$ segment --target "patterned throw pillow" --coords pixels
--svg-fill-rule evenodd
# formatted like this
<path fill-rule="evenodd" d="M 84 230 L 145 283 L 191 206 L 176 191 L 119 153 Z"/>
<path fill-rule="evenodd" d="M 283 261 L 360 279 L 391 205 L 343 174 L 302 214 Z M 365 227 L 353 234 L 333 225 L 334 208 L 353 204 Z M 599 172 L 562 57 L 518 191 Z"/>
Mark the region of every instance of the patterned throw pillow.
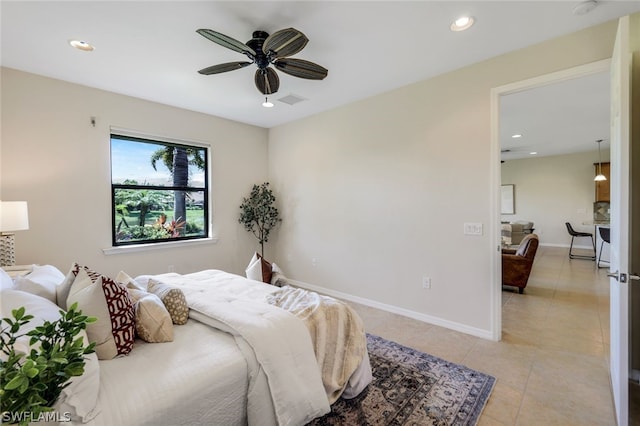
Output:
<path fill-rule="evenodd" d="M 119 355 L 126 355 L 132 350 L 135 339 L 135 318 L 134 309 L 126 288 L 110 278 L 93 271 L 85 266 L 81 266 L 75 263 L 67 277 L 73 276 L 65 306 L 70 306 L 76 302 L 84 314 L 97 317 L 97 321 L 87 326 L 87 334 L 90 341 L 96 342 L 95 350 L 99 359 L 111 359 Z"/>
<path fill-rule="evenodd" d="M 183 292 L 179 288 L 168 285 L 150 278 L 147 288 L 148 292 L 154 294 L 160 298 L 168 311 L 174 324 L 181 325 L 186 324 L 188 317 L 188 313 L 189 309 Z"/>
<path fill-rule="evenodd" d="M 135 325 L 137 335 L 143 340 L 150 343 L 160 343 L 173 341 L 173 329 L 172 318 L 159 297 L 154 294 L 145 292 L 141 290 L 133 288 L 128 288 L 129 294 L 134 304 L 135 312 Z"/>
<path fill-rule="evenodd" d="M 135 326 L 137 336 L 143 340 L 150 343 L 160 343 L 173 341 L 173 327 L 172 318 L 163 303 L 158 296 L 143 290 L 133 278 L 123 271 L 120 271 L 115 280 L 119 283 L 127 288 L 135 310 Z"/>

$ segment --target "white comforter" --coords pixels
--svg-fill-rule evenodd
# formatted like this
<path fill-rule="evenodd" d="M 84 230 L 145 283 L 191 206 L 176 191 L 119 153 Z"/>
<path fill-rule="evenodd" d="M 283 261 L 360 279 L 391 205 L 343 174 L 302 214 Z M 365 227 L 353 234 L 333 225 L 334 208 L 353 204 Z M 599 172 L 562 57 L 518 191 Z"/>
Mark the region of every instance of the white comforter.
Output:
<path fill-rule="evenodd" d="M 216 270 L 210 270 L 186 275 L 172 273 L 153 276 L 156 280 L 180 287 L 185 294 L 193 318 L 229 332 L 235 337 L 240 349 L 247 350 L 247 343 L 253 351 L 261 369 L 267 379 L 277 423 L 281 425 L 301 425 L 330 411 L 329 403 L 325 391 L 308 330 L 303 322 L 290 313 L 265 302 L 266 296 L 279 288 L 251 281 L 239 276 Z M 265 410 L 263 399 L 253 397 L 252 388 L 264 382 L 264 378 L 258 376 L 250 378 L 248 408 L 248 424 L 266 424 L 260 416 Z M 149 276 L 140 276 L 135 280 L 145 286 Z"/>
<path fill-rule="evenodd" d="M 100 413 L 89 423 L 60 423 L 60 426 L 154 426 L 205 425 L 245 426 L 248 422 L 248 410 L 246 397 L 249 387 L 247 376 L 253 371 L 245 360 L 245 355 L 234 341 L 232 336 L 190 319 L 186 325 L 176 326 L 173 343 L 146 343 L 138 339 L 131 354 L 110 360 L 100 361 L 100 389 L 98 405 Z M 264 409 L 266 419 L 270 410 Z"/>

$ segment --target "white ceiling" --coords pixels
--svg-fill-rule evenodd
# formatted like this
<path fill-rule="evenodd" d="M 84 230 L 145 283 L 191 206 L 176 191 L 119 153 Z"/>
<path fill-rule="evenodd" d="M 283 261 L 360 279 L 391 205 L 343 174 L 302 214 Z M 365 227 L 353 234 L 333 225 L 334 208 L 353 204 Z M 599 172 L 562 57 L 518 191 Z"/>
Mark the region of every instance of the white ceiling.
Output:
<path fill-rule="evenodd" d="M 597 8 L 587 14 L 577 15 L 571 12 L 578 2 L 568 1 L 401 1 L 259 1 L 255 2 L 167 1 L 2 1 L 0 5 L 1 23 L 1 65 L 42 75 L 205 113 L 268 128 L 375 95 L 517 49 L 584 28 L 640 10 L 640 1 L 600 1 Z M 264 97 L 253 85 L 254 66 L 222 74 L 202 76 L 196 70 L 218 63 L 243 60 L 244 56 L 211 42 L 195 32 L 198 28 L 210 28 L 246 43 L 256 29 L 272 32 L 287 27 L 294 27 L 305 33 L 310 41 L 303 51 L 293 57 L 314 61 L 330 70 L 324 81 L 304 80 L 280 73 L 280 91 L 271 97 L 277 106 L 268 110 L 260 105 Z M 464 13 L 476 17 L 477 23 L 465 33 L 449 31 L 450 22 Z M 67 45 L 70 39 L 86 40 L 97 47 L 92 53 L 76 50 Z M 292 106 L 276 100 L 291 94 L 307 99 Z M 536 115 L 548 109 L 533 105 Z M 585 133 L 584 140 L 595 140 L 596 136 Z M 592 88 L 583 86 L 582 93 L 588 95 Z M 580 101 L 584 107 L 593 103 L 587 99 Z M 565 100 L 578 99 L 566 95 Z"/>
<path fill-rule="evenodd" d="M 602 139 L 601 150 L 609 150 L 610 112 L 610 73 L 604 72 L 531 89 L 500 97 L 500 133 L 501 149 L 510 151 L 502 153 L 501 158 L 505 161 L 530 157 L 532 152 L 537 156 L 547 156 L 596 150 L 598 146 L 596 140 Z M 521 134 L 521 138 L 512 138 L 517 134 Z"/>

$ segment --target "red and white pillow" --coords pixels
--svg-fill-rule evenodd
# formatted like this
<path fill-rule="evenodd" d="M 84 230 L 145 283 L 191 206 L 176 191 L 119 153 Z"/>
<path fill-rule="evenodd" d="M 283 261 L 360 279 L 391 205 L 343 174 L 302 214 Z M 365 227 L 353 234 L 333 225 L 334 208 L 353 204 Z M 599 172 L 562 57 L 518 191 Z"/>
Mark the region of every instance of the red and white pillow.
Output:
<path fill-rule="evenodd" d="M 78 303 L 78 308 L 86 315 L 97 317 L 97 321 L 88 325 L 86 331 L 90 341 L 96 342 L 95 350 L 99 359 L 111 359 L 121 355 L 126 355 L 132 350 L 135 339 L 135 311 L 126 287 L 106 276 L 98 273 L 75 262 L 61 287 L 69 287 L 65 305 L 61 304 L 60 295 L 67 293 L 66 288 L 60 288 L 58 294 L 58 302 L 64 310 L 74 303 Z"/>

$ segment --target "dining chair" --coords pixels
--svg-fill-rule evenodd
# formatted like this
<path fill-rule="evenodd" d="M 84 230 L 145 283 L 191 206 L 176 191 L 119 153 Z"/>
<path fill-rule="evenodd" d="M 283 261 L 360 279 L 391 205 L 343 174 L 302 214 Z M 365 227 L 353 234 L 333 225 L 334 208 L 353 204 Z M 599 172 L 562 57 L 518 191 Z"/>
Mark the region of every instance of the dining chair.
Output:
<path fill-rule="evenodd" d="M 569 254 L 570 259 L 579 259 L 596 260 L 595 252 L 596 254 L 595 242 L 593 238 L 593 234 L 586 232 L 576 231 L 569 222 L 565 223 L 568 233 L 572 236 Z M 572 250 L 575 237 L 587 237 L 591 238 L 592 248 L 593 246 L 594 256 L 587 255 L 583 255 L 573 254 Z"/>
<path fill-rule="evenodd" d="M 608 265 L 602 266 L 600 266 L 601 259 L 603 246 L 605 242 L 609 244 L 610 244 L 610 228 L 606 227 L 598 227 L 599 232 L 601 240 L 601 247 L 598 256 L 597 265 L 599 268 L 602 267 L 608 267 Z M 609 261 L 604 261 L 607 262 Z"/>

